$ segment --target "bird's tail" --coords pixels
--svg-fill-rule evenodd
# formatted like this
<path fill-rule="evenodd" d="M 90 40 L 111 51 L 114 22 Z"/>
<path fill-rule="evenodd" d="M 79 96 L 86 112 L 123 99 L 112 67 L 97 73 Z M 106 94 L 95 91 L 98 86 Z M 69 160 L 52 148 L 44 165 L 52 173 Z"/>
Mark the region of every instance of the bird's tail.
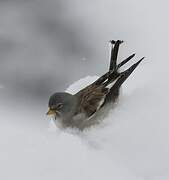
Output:
<path fill-rule="evenodd" d="M 122 41 L 119 40 L 115 41 L 110 41 L 112 45 L 111 54 L 110 60 L 109 71 L 93 83 L 95 83 L 99 85 L 103 85 L 105 87 L 109 85 L 109 84 L 113 84 L 111 88 L 110 87 L 109 92 L 107 95 L 107 101 L 111 101 L 116 99 L 117 98 L 119 94 L 119 90 L 121 86 L 125 81 L 131 74 L 136 68 L 144 58 L 140 59 L 137 63 L 134 64 L 129 68 L 123 72 L 119 72 L 119 68 L 123 66 L 124 65 L 136 55 L 134 54 L 133 54 L 127 58 L 122 61 L 121 63 L 117 64 L 117 60 L 119 48 L 120 44 L 124 42 Z"/>
<path fill-rule="evenodd" d="M 115 82 L 111 88 L 110 87 L 109 92 L 106 97 L 105 103 L 108 102 L 112 101 L 116 101 L 116 99 L 117 99 L 119 95 L 119 91 L 121 86 L 132 73 L 141 62 L 144 58 L 143 56 L 143 58 L 138 61 L 138 62 L 134 64 L 129 68 L 123 72 L 119 73 L 119 78 L 118 76 Z"/>

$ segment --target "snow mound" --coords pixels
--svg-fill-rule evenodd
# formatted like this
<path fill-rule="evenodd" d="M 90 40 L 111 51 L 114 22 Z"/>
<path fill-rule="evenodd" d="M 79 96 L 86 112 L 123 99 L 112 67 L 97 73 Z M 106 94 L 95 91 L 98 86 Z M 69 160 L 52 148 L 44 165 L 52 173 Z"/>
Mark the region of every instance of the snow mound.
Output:
<path fill-rule="evenodd" d="M 71 85 L 66 89 L 66 92 L 73 94 L 77 93 L 78 91 L 84 88 L 94 82 L 94 81 L 100 77 L 97 76 L 88 76 L 86 77 L 81 79 L 77 81 Z"/>
<path fill-rule="evenodd" d="M 93 127 L 82 132 L 72 129 L 61 130 L 54 127 L 52 131 L 47 130 L 48 123 L 45 118 L 44 125 L 35 123 L 38 118 L 43 122 L 44 116 L 42 116 L 45 110 L 34 113 L 33 109 L 19 110 L 7 103 L 8 107 L 1 106 L 0 111 L 1 116 L 0 127 L 0 179 L 6 180 L 11 179 L 40 180 L 44 180 L 48 179 L 53 180 L 57 179 L 62 180 L 91 180 L 95 179 L 100 180 L 106 179 L 107 180 L 167 180 L 169 173 L 168 169 L 169 165 L 169 131 L 168 110 L 169 103 L 165 95 L 168 93 L 169 87 L 166 85 L 163 89 L 163 93 L 161 93 L 161 87 L 164 87 L 165 81 L 158 81 L 158 87 L 155 81 L 148 81 L 143 87 L 135 88 L 131 91 L 125 90 L 115 108 L 109 111 L 101 124 Z M 98 78 L 96 76 L 92 77 L 88 77 L 80 80 L 71 85 L 66 92 L 75 93 Z"/>
<path fill-rule="evenodd" d="M 167 117 L 167 111 L 169 104 L 164 94 L 167 94 L 169 87 L 167 86 L 163 90 L 163 96 L 161 93 L 161 87 L 163 87 L 165 82 L 161 81 L 156 84 L 157 79 L 146 82 L 143 87 L 135 88 L 129 91 L 126 90 L 121 96 L 117 106 L 109 112 L 104 119 L 103 123 L 98 126 L 92 127 L 91 129 L 87 130 L 80 135 L 81 140 L 94 149 L 103 151 L 104 155 L 109 157 L 110 162 L 112 162 L 111 168 L 114 162 L 117 165 L 121 164 L 131 172 L 129 173 L 133 172 L 136 179 L 140 177 L 147 179 L 160 179 L 162 174 L 169 173 L 166 169 L 169 165 L 169 155 L 168 157 L 169 145 L 168 141 L 169 135 L 169 123 Z M 70 93 L 75 93 L 81 89 L 88 85 L 94 81 L 99 77 L 96 76 L 92 77 L 88 75 L 87 77 L 76 82 L 69 87 L 66 91 Z M 123 168 L 119 166 L 121 170 L 119 171 L 123 172 Z M 126 175 L 124 179 L 129 179 Z M 111 177 L 114 178 L 113 172 Z M 74 132 L 78 136 L 79 138 L 79 134 Z"/>

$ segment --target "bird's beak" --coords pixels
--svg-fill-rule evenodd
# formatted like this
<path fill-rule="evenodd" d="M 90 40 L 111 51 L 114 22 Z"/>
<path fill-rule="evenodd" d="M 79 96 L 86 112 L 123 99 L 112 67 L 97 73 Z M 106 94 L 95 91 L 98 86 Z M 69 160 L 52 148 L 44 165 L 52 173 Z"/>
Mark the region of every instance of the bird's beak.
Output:
<path fill-rule="evenodd" d="M 47 113 L 45 114 L 48 115 L 55 115 L 57 113 L 53 110 L 49 109 Z"/>

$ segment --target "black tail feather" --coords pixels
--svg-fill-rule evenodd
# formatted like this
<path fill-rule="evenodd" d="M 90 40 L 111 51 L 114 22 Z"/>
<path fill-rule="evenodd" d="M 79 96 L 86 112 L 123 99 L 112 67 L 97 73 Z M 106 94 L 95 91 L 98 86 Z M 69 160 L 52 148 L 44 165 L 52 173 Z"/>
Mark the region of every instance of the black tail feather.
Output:
<path fill-rule="evenodd" d="M 109 92 L 106 97 L 105 102 L 105 103 L 117 101 L 115 100 L 118 98 L 119 94 L 119 90 L 121 86 L 125 81 L 131 74 L 141 62 L 144 58 L 144 57 L 136 63 L 134 64 L 129 68 L 125 71 L 121 73 L 120 74 L 118 78 L 117 79 L 117 80 L 114 85 L 110 88 Z"/>
<path fill-rule="evenodd" d="M 115 40 L 111 40 L 110 43 L 112 44 L 111 55 L 110 63 L 109 67 L 109 71 L 102 76 L 97 80 L 94 83 L 98 85 L 102 83 L 108 79 L 112 79 L 111 80 L 115 78 L 117 73 L 117 67 L 118 69 L 117 62 L 117 58 L 120 44 L 124 42 L 120 40 L 114 41 Z M 120 68 L 123 64 L 120 66 L 119 66 Z M 129 61 L 128 59 L 127 63 Z M 126 61 L 125 59 L 124 61 Z M 125 65 L 125 62 L 124 63 Z"/>
<path fill-rule="evenodd" d="M 119 77 L 113 86 L 111 87 L 108 95 L 109 97 L 109 99 L 112 95 L 113 94 L 117 92 L 119 92 L 119 90 L 121 86 L 125 81 L 132 73 L 141 62 L 144 58 L 143 56 L 143 58 L 138 61 L 138 62 L 134 64 L 129 68 L 125 71 L 119 74 L 121 75 Z"/>
<path fill-rule="evenodd" d="M 109 71 L 103 75 L 93 83 L 98 84 L 100 84 L 107 80 L 109 78 L 110 81 L 111 79 L 111 82 L 117 78 L 118 72 L 117 71 L 113 71 L 111 70 Z M 127 58 L 121 62 L 121 63 L 117 65 L 117 70 L 125 64 L 135 56 L 135 54 L 133 54 Z"/>
<path fill-rule="evenodd" d="M 117 65 L 117 69 L 118 69 L 128 62 L 130 60 L 136 55 L 134 54 L 131 55 L 127 58 Z"/>
<path fill-rule="evenodd" d="M 142 60 L 143 58 L 139 61 L 131 66 L 130 68 L 125 71 L 121 73 L 118 72 L 118 69 L 128 62 L 130 60 L 136 55 L 134 54 L 130 55 L 130 56 L 117 65 L 117 57 L 120 44 L 124 41 L 116 40 L 118 41 L 111 40 L 113 41 L 110 41 L 112 45 L 111 55 L 109 71 L 95 81 L 93 84 L 99 85 L 103 84 L 102 85 L 106 87 L 108 85 L 114 81 L 117 80 L 117 82 L 113 85 L 119 85 L 119 87 L 121 86 L 120 83 L 122 84 L 127 78 L 134 70 Z"/>
<path fill-rule="evenodd" d="M 109 71 L 116 71 L 117 69 L 117 58 L 120 44 L 124 42 L 120 40 L 118 40 L 114 42 L 113 40 L 114 48 L 112 45 L 111 53 L 111 57 L 110 62 Z M 112 44 L 112 41 L 111 42 Z"/>
<path fill-rule="evenodd" d="M 119 78 L 113 86 L 112 88 L 120 88 L 120 87 L 124 82 L 131 74 L 141 62 L 144 58 L 145 57 L 141 58 L 138 62 L 134 64 L 129 68 L 123 72 L 121 74 L 120 72 L 120 77 Z"/>

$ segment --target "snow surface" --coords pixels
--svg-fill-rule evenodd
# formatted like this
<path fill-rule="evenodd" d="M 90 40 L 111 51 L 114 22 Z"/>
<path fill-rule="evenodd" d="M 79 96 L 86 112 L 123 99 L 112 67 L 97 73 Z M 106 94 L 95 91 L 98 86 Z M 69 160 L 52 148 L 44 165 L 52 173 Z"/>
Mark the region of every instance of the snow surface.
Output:
<path fill-rule="evenodd" d="M 169 132 L 168 111 L 169 104 L 168 99 L 164 96 L 168 92 L 168 88 L 163 89 L 163 93 L 161 93 L 161 88 L 165 83 L 162 81 L 158 81 L 158 85 L 151 78 L 146 80 L 147 83 L 141 83 L 142 87 L 127 89 L 130 85 L 130 82 L 125 84 L 126 89 L 124 89 L 120 99 L 116 107 L 109 112 L 103 123 L 88 130 L 82 133 L 76 130 L 68 129 L 63 132 L 52 125 L 48 128 L 49 123 L 43 115 L 44 109 L 40 112 L 34 113 L 29 110 L 22 109 L 18 117 L 19 108 L 9 104 L 4 105 L 9 108 L 0 108 L 0 114 L 6 121 L 0 121 L 0 179 L 7 180 L 11 179 L 26 180 L 44 180 L 48 179 L 53 180 L 59 179 L 60 180 L 84 180 L 88 179 L 107 180 L 168 180 L 169 176 Z M 74 93 L 86 85 L 87 83 L 95 80 L 97 76 L 91 77 L 89 76 L 73 84 L 66 91 Z M 29 124 L 29 119 L 35 120 L 37 118 L 44 122 L 45 126 L 31 122 Z M 132 77 L 132 83 L 137 77 L 139 71 Z M 7 113 L 13 108 L 13 113 Z"/>
<path fill-rule="evenodd" d="M 48 129 L 49 121 L 45 115 L 47 108 L 47 101 L 41 105 L 36 103 L 29 98 L 26 102 L 18 101 L 17 103 L 9 98 L 4 98 L 4 93 L 8 88 L 0 88 L 0 180 L 72 180 L 91 180 L 169 180 L 169 117 L 168 113 L 169 101 L 169 85 L 168 81 L 169 73 L 168 45 L 169 39 L 168 9 L 169 1 L 164 0 L 150 1 L 144 0 L 140 1 L 132 0 L 121 0 L 115 1 L 108 0 L 104 1 L 65 1 L 74 8 L 66 10 L 71 16 L 61 12 L 66 19 L 61 19 L 60 24 L 65 23 L 70 23 L 72 27 L 71 31 L 78 31 L 81 35 L 76 37 L 88 42 L 89 46 L 97 60 L 93 62 L 96 67 L 93 72 L 101 72 L 105 71 L 107 48 L 104 44 L 111 38 L 124 40 L 124 50 L 120 49 L 120 59 L 136 52 L 138 56 L 146 56 L 145 60 L 123 86 L 123 92 L 118 104 L 108 115 L 102 124 L 82 133 L 72 130 L 61 131 L 53 126 Z M 13 64 L 7 64 L 7 68 L 2 69 L 8 77 L 12 76 L 15 80 L 16 64 L 20 69 L 24 62 L 40 58 L 45 62 L 41 64 L 44 68 L 44 72 L 50 72 L 49 63 L 58 58 L 62 61 L 57 55 L 58 51 L 56 47 L 56 34 L 49 31 L 50 35 L 39 29 L 43 25 L 42 21 L 38 21 L 39 17 L 34 19 L 35 16 L 30 17 L 30 12 L 33 13 L 33 7 L 37 16 L 48 21 L 50 17 L 57 20 L 55 12 L 56 5 L 51 12 L 51 5 L 49 1 L 41 1 L 47 3 L 46 10 L 44 4 L 40 5 L 38 0 L 38 12 L 35 5 L 30 5 L 28 9 L 20 9 L 20 2 L 13 6 L 7 1 L 8 6 L 2 6 L 1 23 L 1 51 L 2 63 L 9 62 Z M 81 85 L 84 86 L 89 80 L 93 81 L 93 77 L 88 77 L 70 86 L 68 90 L 75 93 Z M 79 22 L 84 22 L 82 29 L 87 29 L 87 36 L 79 28 Z M 66 65 L 61 62 L 61 67 L 57 68 L 57 72 L 62 72 Z M 84 64 L 84 67 L 78 67 L 79 71 L 90 68 Z M 26 73 L 26 78 L 35 76 Z M 69 41 L 67 38 L 63 38 L 63 43 Z M 65 52 L 65 47 L 60 51 Z"/>

